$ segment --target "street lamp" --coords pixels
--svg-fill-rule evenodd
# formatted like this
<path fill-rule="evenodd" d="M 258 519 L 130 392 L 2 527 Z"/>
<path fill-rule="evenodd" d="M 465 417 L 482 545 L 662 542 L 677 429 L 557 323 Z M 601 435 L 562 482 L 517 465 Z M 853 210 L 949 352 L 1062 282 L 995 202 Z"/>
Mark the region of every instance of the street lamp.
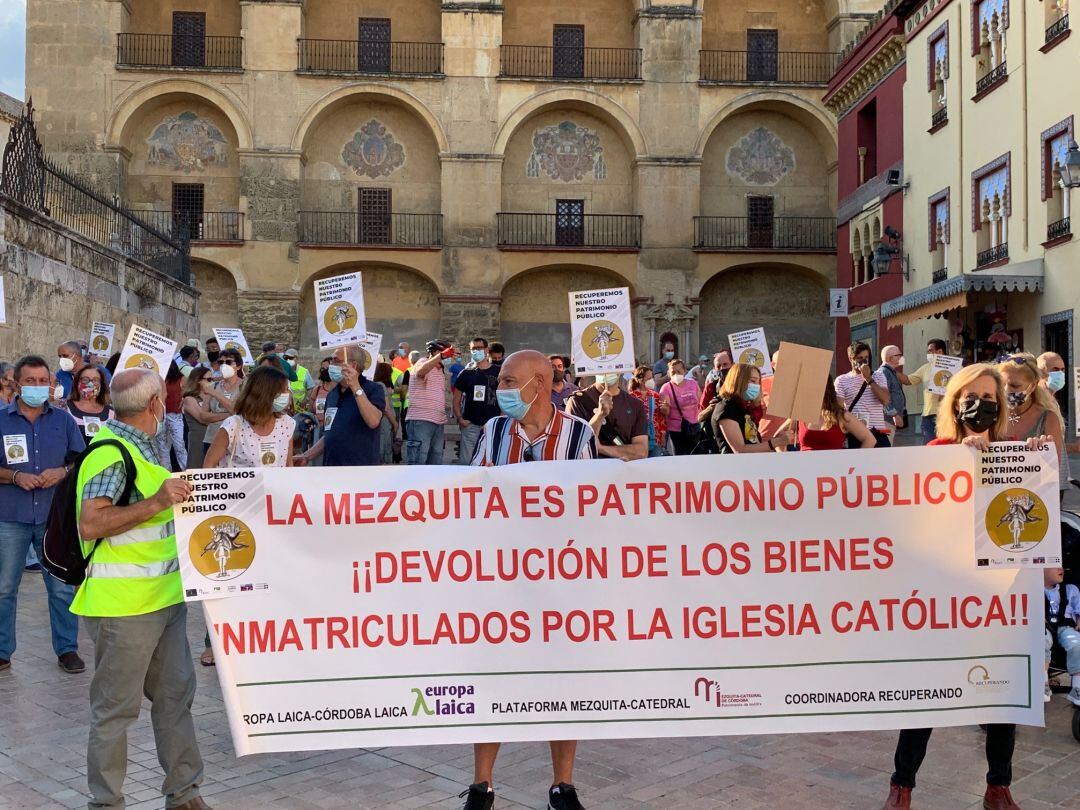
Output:
<path fill-rule="evenodd" d="M 1067 189 L 1076 188 L 1080 187 L 1080 148 L 1075 140 L 1070 140 L 1069 147 L 1064 161 L 1059 168 L 1059 172 L 1063 186 Z"/>
<path fill-rule="evenodd" d="M 870 263 L 875 278 L 889 274 L 889 269 L 894 259 L 899 259 L 901 263 L 901 271 L 906 281 L 910 279 L 910 269 L 907 262 L 907 257 L 903 255 L 901 246 L 902 240 L 902 234 L 890 226 L 886 226 L 885 234 L 891 244 L 886 244 L 884 240 L 879 242 L 872 255 Z"/>

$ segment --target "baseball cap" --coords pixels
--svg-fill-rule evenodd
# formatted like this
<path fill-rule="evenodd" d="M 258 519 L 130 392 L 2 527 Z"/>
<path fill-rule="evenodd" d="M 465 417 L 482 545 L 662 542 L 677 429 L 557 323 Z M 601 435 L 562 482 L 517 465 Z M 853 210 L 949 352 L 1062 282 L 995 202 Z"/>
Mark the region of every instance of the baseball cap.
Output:
<path fill-rule="evenodd" d="M 284 357 L 290 359 L 298 357 L 298 351 L 294 348 L 288 348 L 284 353 Z"/>

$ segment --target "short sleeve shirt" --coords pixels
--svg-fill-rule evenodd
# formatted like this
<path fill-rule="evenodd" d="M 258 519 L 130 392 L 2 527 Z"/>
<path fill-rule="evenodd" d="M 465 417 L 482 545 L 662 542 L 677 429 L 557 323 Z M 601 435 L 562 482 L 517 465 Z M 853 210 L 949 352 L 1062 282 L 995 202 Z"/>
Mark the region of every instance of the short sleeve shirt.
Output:
<path fill-rule="evenodd" d="M 497 403 L 496 392 L 498 385 L 499 370 L 490 365 L 487 369 L 467 369 L 461 372 L 454 383 L 454 388 L 462 393 L 461 408 L 463 418 L 474 425 L 483 426 L 490 419 L 500 415 L 500 409 Z"/>
<path fill-rule="evenodd" d="M 271 467 L 285 467 L 290 454 L 295 422 L 287 416 L 278 416 L 270 434 L 266 436 L 259 436 L 250 424 L 242 416 L 232 416 L 222 422 L 221 429 L 228 435 L 228 448 L 219 466 L 238 468 Z"/>
<path fill-rule="evenodd" d="M 325 442 L 323 460 L 324 466 L 372 466 L 381 464 L 381 423 L 374 428 L 368 426 L 360 412 L 356 397 L 350 389 L 338 385 L 328 393 L 325 401 L 324 427 L 328 421 L 330 426 L 324 433 Z M 385 411 L 386 403 L 385 386 L 361 377 L 361 387 L 371 404 L 381 412 Z"/>
<path fill-rule="evenodd" d="M 410 373 L 409 388 L 409 408 L 406 421 L 427 421 L 439 425 L 446 424 L 446 376 L 441 366 L 436 366 L 423 377 L 416 373 L 415 369 Z"/>
<path fill-rule="evenodd" d="M 727 399 L 722 398 L 717 401 L 713 412 L 711 423 L 718 449 L 721 454 L 729 454 L 734 452 L 728 443 L 720 427 L 720 422 L 726 420 L 734 421 L 742 429 L 742 437 L 745 444 L 760 444 L 760 437 L 757 424 L 752 414 L 737 398 Z"/>
<path fill-rule="evenodd" d="M 86 446 L 81 432 L 71 415 L 46 403 L 37 418 L 32 423 L 20 412 L 17 399 L 10 404 L 0 407 L 0 437 L 3 455 L 0 459 L 0 465 L 17 473 L 38 474 L 47 469 L 64 466 L 69 455 L 81 452 Z M 0 521 L 38 525 L 46 522 L 53 494 L 54 488 L 26 491 L 16 485 L 0 486 Z"/>
<path fill-rule="evenodd" d="M 622 390 L 613 399 L 612 408 L 600 430 L 599 441 L 602 445 L 614 445 L 616 437 L 625 445 L 629 445 L 636 436 L 648 436 L 648 426 L 646 410 L 642 403 Z M 568 412 L 586 421 L 590 420 L 599 404 L 600 391 L 593 385 L 577 391 L 568 402 Z"/>
<path fill-rule="evenodd" d="M 865 380 L 860 374 L 850 372 L 835 378 L 834 385 L 837 396 L 843 402 L 850 412 L 871 428 L 891 430 L 891 423 L 886 422 L 883 405 L 868 383 L 861 397 L 858 396 Z M 887 388 L 887 381 L 880 369 L 872 374 L 873 383 L 883 388 Z M 858 402 L 851 404 L 858 397 Z"/>

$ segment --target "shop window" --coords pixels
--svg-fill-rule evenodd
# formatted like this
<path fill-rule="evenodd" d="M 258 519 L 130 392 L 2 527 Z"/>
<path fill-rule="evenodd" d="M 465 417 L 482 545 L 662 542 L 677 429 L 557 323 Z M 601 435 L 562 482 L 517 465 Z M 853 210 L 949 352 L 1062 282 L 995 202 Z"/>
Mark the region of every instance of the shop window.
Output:
<path fill-rule="evenodd" d="M 946 22 L 937 29 L 928 41 L 928 91 L 931 97 L 931 127 L 938 128 L 948 121 L 947 106 L 947 81 L 949 73 L 949 50 L 948 23 Z"/>

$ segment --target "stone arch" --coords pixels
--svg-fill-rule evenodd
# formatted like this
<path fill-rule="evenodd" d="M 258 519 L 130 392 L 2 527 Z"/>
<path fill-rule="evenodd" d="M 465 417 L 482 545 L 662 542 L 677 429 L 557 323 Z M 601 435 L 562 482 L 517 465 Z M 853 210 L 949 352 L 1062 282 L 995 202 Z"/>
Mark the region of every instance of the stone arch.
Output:
<path fill-rule="evenodd" d="M 567 264 L 563 265 L 546 265 L 527 269 L 512 276 L 504 283 L 501 294 L 501 338 L 508 352 L 529 348 L 545 352 L 565 354 L 571 353 L 568 293 L 583 290 L 625 286 L 633 289 L 629 281 L 617 272 L 601 266 Z"/>
<path fill-rule="evenodd" d="M 636 158 L 647 156 L 649 151 L 644 135 L 631 115 L 620 105 L 608 98 L 589 90 L 560 88 L 542 91 L 524 100 L 513 109 L 502 123 L 491 150 L 494 155 L 503 156 L 511 137 L 528 119 L 545 110 L 556 108 L 576 109 L 593 115 L 603 120 L 615 129 L 623 139 L 632 156 Z"/>
<path fill-rule="evenodd" d="M 107 146 L 120 148 L 124 142 L 125 131 L 147 103 L 158 101 L 167 96 L 189 96 L 216 108 L 229 120 L 236 137 L 237 150 L 249 150 L 253 148 L 252 128 L 247 115 L 231 97 L 205 82 L 189 79 L 174 79 L 170 78 L 144 84 L 124 98 L 112 113 L 106 128 Z"/>
<path fill-rule="evenodd" d="M 759 109 L 776 111 L 794 118 L 813 132 L 818 139 L 823 150 L 835 160 L 837 145 L 837 123 L 826 113 L 807 100 L 793 93 L 780 90 L 753 91 L 740 95 L 716 111 L 705 124 L 695 148 L 695 155 L 702 157 L 707 144 L 715 129 L 727 119 L 738 113 Z"/>
<path fill-rule="evenodd" d="M 393 100 L 409 109 L 427 124 L 436 142 L 440 153 L 448 153 L 450 150 L 448 138 L 439 120 L 423 102 L 414 95 L 394 87 L 364 83 L 356 83 L 343 86 L 321 97 L 309 107 L 295 129 L 291 144 L 293 151 L 302 151 L 309 131 L 318 120 L 333 110 L 339 103 L 352 98 L 374 97 Z"/>
<path fill-rule="evenodd" d="M 205 259 L 193 257 L 191 263 L 194 285 L 200 294 L 199 304 L 200 324 L 203 336 L 210 336 L 213 328 L 239 327 L 238 288 L 242 287 L 232 272 L 224 266 Z"/>
<path fill-rule="evenodd" d="M 828 297 L 829 281 L 819 273 L 797 264 L 760 262 L 738 265 L 713 275 L 700 289 L 699 344 L 706 353 L 726 346 L 728 334 L 744 329 L 759 326 L 764 327 L 771 351 L 775 350 L 782 340 L 829 349 L 833 348 L 833 326 L 828 315 Z M 787 302 L 783 308 L 775 306 L 778 299 Z"/>

